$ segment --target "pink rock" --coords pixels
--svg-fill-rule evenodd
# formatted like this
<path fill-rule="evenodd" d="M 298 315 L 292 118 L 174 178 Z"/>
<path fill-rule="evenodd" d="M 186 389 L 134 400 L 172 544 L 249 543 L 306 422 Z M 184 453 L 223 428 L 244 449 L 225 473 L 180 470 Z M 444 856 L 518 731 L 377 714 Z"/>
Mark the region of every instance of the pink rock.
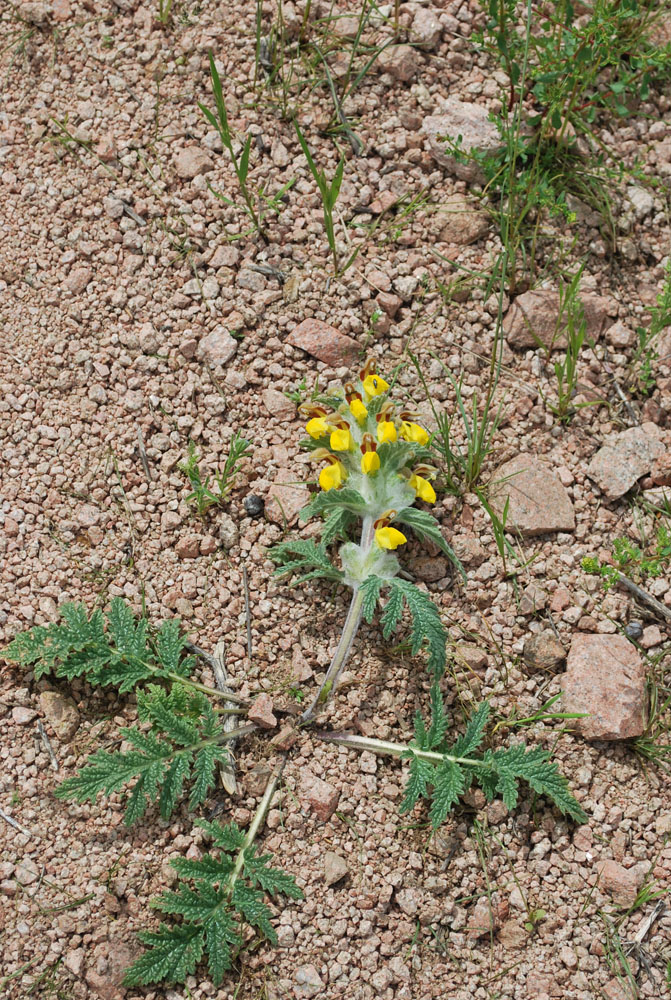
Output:
<path fill-rule="evenodd" d="M 73 700 L 57 691 L 45 691 L 40 694 L 40 706 L 46 718 L 60 741 L 66 743 L 72 739 L 79 728 L 80 722 L 79 713 Z"/>
<path fill-rule="evenodd" d="M 402 304 L 402 299 L 398 296 L 392 293 L 385 292 L 381 292 L 376 296 L 376 301 L 378 305 L 390 318 L 394 318 Z"/>
<path fill-rule="evenodd" d="M 9 537 L 17 537 L 19 533 L 19 525 L 12 517 L 6 516 L 4 520 L 4 530 L 5 534 Z"/>
<path fill-rule="evenodd" d="M 17 706 L 12 709 L 12 718 L 15 724 L 25 726 L 23 725 L 28 725 L 36 719 L 38 713 L 33 709 L 21 706 Z"/>
<path fill-rule="evenodd" d="M 460 150 L 466 154 L 494 152 L 501 148 L 501 139 L 495 124 L 489 120 L 489 111 L 485 106 L 469 102 L 464 102 L 455 97 L 451 97 L 443 102 L 441 113 L 425 118 L 422 124 L 422 130 L 428 138 L 430 152 L 436 161 L 458 177 L 468 182 L 483 181 L 485 176 L 478 164 L 471 160 L 461 161 L 449 152 L 449 141 L 456 143 L 461 136 Z"/>
<path fill-rule="evenodd" d="M 378 195 L 369 206 L 369 211 L 375 215 L 380 215 L 392 208 L 398 200 L 398 196 L 388 190 L 379 193 Z"/>
<path fill-rule="evenodd" d="M 522 615 L 532 615 L 546 608 L 547 596 L 544 590 L 537 584 L 533 582 L 526 587 L 521 596 L 519 603 L 519 613 Z"/>
<path fill-rule="evenodd" d="M 414 16 L 410 32 L 410 41 L 415 45 L 427 51 L 435 49 L 439 43 L 442 35 L 442 25 L 436 13 L 432 10 L 419 7 Z"/>
<path fill-rule="evenodd" d="M 292 474 L 288 469 L 279 469 L 275 481 L 268 491 L 268 497 L 265 507 L 266 516 L 273 522 L 280 525 L 292 525 L 297 521 L 300 510 L 308 503 L 310 495 L 307 487 L 297 482 L 296 474 Z"/>
<path fill-rule="evenodd" d="M 659 438 L 660 430 L 654 423 L 645 423 L 638 427 L 634 427 L 610 436 L 604 446 L 598 450 L 591 460 L 587 469 L 587 475 L 594 480 L 605 495 L 610 499 L 616 499 L 623 495 L 643 476 L 650 472 L 654 461 L 664 457 L 667 450 L 664 444 Z"/>
<path fill-rule="evenodd" d="M 434 215 L 430 217 L 430 223 L 431 231 L 435 233 L 440 241 L 457 246 L 467 246 L 486 235 L 490 229 L 490 219 L 485 213 L 474 209 L 462 194 L 454 194 L 444 203 L 438 207 Z"/>
<path fill-rule="evenodd" d="M 327 323 L 317 319 L 306 319 L 293 330 L 286 341 L 290 345 L 302 349 L 324 363 L 334 367 L 350 364 L 358 357 L 359 346 L 355 340 L 341 333 Z"/>
<path fill-rule="evenodd" d="M 650 473 L 653 483 L 657 486 L 671 486 L 671 452 L 667 451 L 664 455 L 661 455 L 654 459 L 651 466 Z"/>
<path fill-rule="evenodd" d="M 634 332 L 627 327 L 624 323 L 618 321 L 606 330 L 605 337 L 610 344 L 617 349 L 626 349 L 634 345 L 636 338 Z"/>
<path fill-rule="evenodd" d="M 66 278 L 64 284 L 67 290 L 74 294 L 80 294 L 84 291 L 91 280 L 93 272 L 90 268 L 84 267 L 79 267 L 73 269 Z"/>
<path fill-rule="evenodd" d="M 644 629 L 640 641 L 640 645 L 645 649 L 649 649 L 661 644 L 664 638 L 661 631 L 657 625 L 651 625 Z"/>
<path fill-rule="evenodd" d="M 420 64 L 420 57 L 417 52 L 412 46 L 404 44 L 386 46 L 381 50 L 377 63 L 381 71 L 388 73 L 395 79 L 404 82 L 410 81 L 416 73 Z"/>
<path fill-rule="evenodd" d="M 492 507 L 499 517 L 503 516 L 506 500 L 509 500 L 506 526 L 516 528 L 526 537 L 557 531 L 573 531 L 575 527 L 575 516 L 571 501 L 565 488 L 553 470 L 544 464 L 534 455 L 522 454 L 505 463 L 496 470 L 490 494 Z"/>
<path fill-rule="evenodd" d="M 468 936 L 472 939 L 477 939 L 498 929 L 509 914 L 509 902 L 504 898 L 499 898 L 497 893 L 493 893 L 491 903 L 487 897 L 483 897 L 477 902 L 470 915 L 466 928 Z"/>
<path fill-rule="evenodd" d="M 264 405 L 270 414 L 276 417 L 280 420 L 288 420 L 293 418 L 296 414 L 296 407 L 295 403 L 281 392 L 271 388 L 267 388 L 262 394 L 262 398 Z"/>
<path fill-rule="evenodd" d="M 196 352 L 199 359 L 205 361 L 214 366 L 223 366 L 233 357 L 237 350 L 238 343 L 223 326 L 217 326 L 214 330 L 200 341 Z"/>
<path fill-rule="evenodd" d="M 645 665 L 635 647 L 623 636 L 615 634 L 576 634 L 572 641 L 563 682 L 563 711 L 587 713 L 584 718 L 573 720 L 573 725 L 585 738 L 611 740 L 628 739 L 641 735 L 645 729 L 646 681 Z"/>
<path fill-rule="evenodd" d="M 525 641 L 523 649 L 523 659 L 526 665 L 530 670 L 549 671 L 556 671 L 566 659 L 566 651 L 552 631 L 548 629 L 539 634 L 532 636 Z"/>
<path fill-rule="evenodd" d="M 214 166 L 212 159 L 207 152 L 199 147 L 191 146 L 179 151 L 175 157 L 175 167 L 179 177 L 185 179 L 192 179 L 198 175 L 212 170 Z"/>
<path fill-rule="evenodd" d="M 340 792 L 332 786 L 318 777 L 316 777 L 309 768 L 303 767 L 300 774 L 299 800 L 302 807 L 308 809 L 324 822 L 328 821 L 335 811 L 340 797 Z"/>
<path fill-rule="evenodd" d="M 218 543 L 216 539 L 213 535 L 207 534 L 209 535 L 204 536 L 200 542 L 200 553 L 203 555 L 208 555 L 214 552 L 218 547 Z"/>
<path fill-rule="evenodd" d="M 71 6 L 68 0 L 52 0 L 52 11 L 53 19 L 56 21 L 64 22 L 68 20 L 71 15 Z"/>
<path fill-rule="evenodd" d="M 626 869 L 616 861 L 608 859 L 600 862 L 597 866 L 600 887 L 611 895 L 614 901 L 624 906 L 629 906 L 634 902 L 645 877 L 647 865 L 637 865 L 630 869 Z"/>
<path fill-rule="evenodd" d="M 175 546 L 175 551 L 179 558 L 184 559 L 192 559 L 197 558 L 200 553 L 201 537 L 197 535 L 193 534 L 179 539 Z"/>
<path fill-rule="evenodd" d="M 277 719 L 273 712 L 273 702 L 270 696 L 265 693 L 261 693 L 253 702 L 248 711 L 248 717 L 250 721 L 265 729 L 272 729 L 276 727 L 277 723 Z"/>
<path fill-rule="evenodd" d="M 548 349 L 562 349 L 566 347 L 566 318 L 565 311 L 560 317 L 560 298 L 559 291 L 554 289 L 534 289 L 519 295 L 510 306 L 503 321 L 503 329 L 510 346 L 516 348 L 535 348 L 541 344 Z M 609 315 L 615 311 L 615 304 L 603 297 L 585 291 L 580 297 L 583 306 L 586 325 L 586 336 L 592 340 L 598 340 L 608 323 Z"/>

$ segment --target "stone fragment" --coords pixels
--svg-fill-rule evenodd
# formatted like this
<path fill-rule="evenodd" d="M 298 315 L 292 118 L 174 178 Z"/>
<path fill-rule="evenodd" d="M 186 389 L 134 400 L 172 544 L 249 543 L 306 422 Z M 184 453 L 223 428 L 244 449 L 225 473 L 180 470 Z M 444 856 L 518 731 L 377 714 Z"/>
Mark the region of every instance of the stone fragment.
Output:
<path fill-rule="evenodd" d="M 650 191 L 645 188 L 638 186 L 633 186 L 628 189 L 627 194 L 630 202 L 632 206 L 634 215 L 637 221 L 641 221 L 648 215 L 654 211 L 654 199 Z"/>
<path fill-rule="evenodd" d="M 671 450 L 663 455 L 661 455 L 654 459 L 651 466 L 650 473 L 654 485 L 659 486 L 671 486 Z"/>
<path fill-rule="evenodd" d="M 81 976 L 83 969 L 85 957 L 85 950 L 82 948 L 77 948 L 69 952 L 68 952 L 64 960 L 64 965 L 71 973 L 77 977 Z"/>
<path fill-rule="evenodd" d="M 271 148 L 271 159 L 274 165 L 282 169 L 290 164 L 290 157 L 287 149 L 280 140 L 277 139 L 273 141 Z"/>
<path fill-rule="evenodd" d="M 641 647 L 647 650 L 659 645 L 663 642 L 664 638 L 660 629 L 657 625 L 652 625 L 644 628 L 640 641 Z"/>
<path fill-rule="evenodd" d="M 313 675 L 313 671 L 299 646 L 295 646 L 292 652 L 291 673 L 291 679 L 293 683 L 303 683 L 311 679 Z"/>
<path fill-rule="evenodd" d="M 556 531 L 573 531 L 575 527 L 575 517 L 573 507 L 567 492 L 555 472 L 531 454 L 521 454 L 500 466 L 495 472 L 493 485 L 490 492 L 491 503 L 496 515 L 502 518 L 506 501 L 509 500 L 506 527 L 518 529 L 525 538 Z"/>
<path fill-rule="evenodd" d="M 340 796 L 340 792 L 332 786 L 315 775 L 308 767 L 303 767 L 300 773 L 299 800 L 303 809 L 308 809 L 324 822 L 328 821 L 336 810 Z"/>
<path fill-rule="evenodd" d="M 444 203 L 438 207 L 435 213 L 430 220 L 431 231 L 435 233 L 440 241 L 457 246 L 467 246 L 486 235 L 490 228 L 490 220 L 486 214 L 473 208 L 463 195 L 455 194 Z"/>
<path fill-rule="evenodd" d="M 630 428 L 607 437 L 607 442 L 593 457 L 587 469 L 587 475 L 596 483 L 608 499 L 616 499 L 625 494 L 641 477 L 650 472 L 654 461 L 666 454 L 666 447 L 659 438 L 660 431 L 655 424 L 645 423 L 640 426 Z"/>
<path fill-rule="evenodd" d="M 305 965 L 297 968 L 295 976 L 295 982 L 294 993 L 297 998 L 311 998 L 323 995 L 324 987 L 324 983 L 314 965 Z"/>
<path fill-rule="evenodd" d="M 66 743 L 70 741 L 78 730 L 80 723 L 80 718 L 74 701 L 70 698 L 57 691 L 43 691 L 40 696 L 40 706 L 47 720 L 50 724 L 56 736 L 61 742 Z"/>
<path fill-rule="evenodd" d="M 498 935 L 499 940 L 505 949 L 512 950 L 521 950 L 527 946 L 529 939 L 529 935 L 525 928 L 513 918 L 511 918 L 502 923 Z"/>
<path fill-rule="evenodd" d="M 272 729 L 276 727 L 277 723 L 277 719 L 273 712 L 273 702 L 270 696 L 266 693 L 261 693 L 253 702 L 248 711 L 248 716 L 249 720 L 264 729 Z"/>
<path fill-rule="evenodd" d="M 470 532 L 470 534 L 454 536 L 450 542 L 452 548 L 456 556 L 464 565 L 476 567 L 480 566 L 486 559 L 486 551 L 475 534 Z"/>
<path fill-rule="evenodd" d="M 307 487 L 297 482 L 297 477 L 287 469 L 279 469 L 275 481 L 269 489 L 265 507 L 266 516 L 274 523 L 281 525 L 292 525 L 297 521 L 300 510 L 308 503 L 310 495 Z"/>
<path fill-rule="evenodd" d="M 449 569 L 449 565 L 447 559 L 442 556 L 417 556 L 410 560 L 410 567 L 412 572 L 417 578 L 427 582 L 436 582 L 447 576 Z"/>
<path fill-rule="evenodd" d="M 383 72 L 387 73 L 397 80 L 403 82 L 408 82 L 415 76 L 420 64 L 420 56 L 412 46 L 404 44 L 386 46 L 380 51 L 377 62 L 379 69 Z"/>
<path fill-rule="evenodd" d="M 524 349 L 538 347 L 540 343 L 547 349 L 564 349 L 566 345 L 566 311 L 561 311 L 560 296 L 558 290 L 541 288 L 528 291 L 518 296 L 509 308 L 503 321 L 503 329 L 509 345 L 514 348 Z M 587 339 L 597 341 L 609 323 L 609 315 L 615 311 L 615 305 L 610 300 L 590 292 L 582 292 L 580 298 L 584 312 Z"/>
<path fill-rule="evenodd" d="M 393 319 L 402 305 L 402 298 L 389 292 L 380 292 L 377 296 L 375 301 L 386 315 Z"/>
<path fill-rule="evenodd" d="M 268 780 L 272 773 L 272 769 L 266 762 L 259 762 L 248 772 L 244 776 L 244 784 L 245 790 L 250 796 L 257 797 L 262 796 L 267 786 Z"/>
<path fill-rule="evenodd" d="M 179 539 L 175 546 L 175 550 L 178 557 L 182 559 L 194 559 L 198 557 L 200 553 L 201 536 L 192 534 Z"/>
<path fill-rule="evenodd" d="M 91 269 L 86 267 L 78 267 L 71 270 L 64 283 L 66 288 L 73 294 L 80 294 L 84 291 L 91 280 L 93 273 Z"/>
<path fill-rule="evenodd" d="M 547 603 L 547 596 L 544 590 L 537 584 L 533 582 L 526 587 L 521 596 L 519 604 L 519 610 L 520 614 L 525 616 L 534 614 L 544 609 Z"/>
<path fill-rule="evenodd" d="M 487 653 L 474 644 L 466 643 L 458 643 L 456 650 L 457 660 L 471 670 L 477 673 L 485 671 L 489 662 Z"/>
<path fill-rule="evenodd" d="M 432 9 L 420 8 L 415 12 L 410 31 L 410 41 L 416 46 L 427 51 L 435 49 L 439 43 L 442 35 L 442 25 L 436 13 Z"/>
<path fill-rule="evenodd" d="M 605 333 L 605 338 L 610 345 L 618 350 L 625 350 L 634 345 L 636 340 L 636 334 L 621 321 L 617 321 L 614 325 L 609 326 Z"/>
<path fill-rule="evenodd" d="M 221 366 L 226 364 L 235 354 L 238 346 L 237 342 L 223 326 L 217 326 L 212 332 L 199 341 L 197 352 L 198 358 L 214 366 Z"/>
<path fill-rule="evenodd" d="M 528 668 L 532 670 L 549 671 L 555 671 L 562 665 L 566 658 L 566 651 L 552 631 L 548 629 L 525 640 L 523 650 L 523 659 Z"/>
<path fill-rule="evenodd" d="M 425 118 L 422 124 L 422 130 L 428 137 L 430 151 L 436 161 L 462 180 L 469 182 L 484 182 L 485 178 L 480 166 L 473 160 L 460 161 L 449 152 L 446 140 L 456 144 L 461 136 L 459 148 L 463 154 L 486 153 L 493 153 L 501 147 L 501 139 L 495 124 L 489 120 L 489 112 L 486 107 L 470 102 L 463 102 L 455 97 L 450 97 L 442 103 L 441 113 Z"/>
<path fill-rule="evenodd" d="M 210 156 L 204 149 L 194 146 L 190 146 L 179 151 L 175 157 L 175 166 L 178 176 L 183 179 L 193 179 L 198 175 L 212 170 L 214 166 L 213 162 Z"/>
<path fill-rule="evenodd" d="M 15 724 L 24 726 L 32 723 L 37 717 L 37 713 L 34 709 L 22 706 L 17 706 L 12 709 L 12 718 Z"/>
<path fill-rule="evenodd" d="M 71 17 L 72 9 L 69 0 L 52 0 L 52 10 L 54 21 L 66 22 Z"/>
<path fill-rule="evenodd" d="M 359 346 L 355 340 L 341 333 L 327 323 L 317 319 L 306 319 L 293 330 L 285 342 L 291 345 L 305 351 L 331 367 L 338 367 L 350 364 L 358 356 Z"/>
<path fill-rule="evenodd" d="M 646 871 L 646 865 L 636 865 L 632 868 L 627 869 L 614 860 L 608 859 L 597 864 L 597 871 L 599 878 L 599 885 L 601 889 L 610 894 L 615 902 L 623 906 L 631 906 L 636 897 L 645 877 Z"/>
<path fill-rule="evenodd" d="M 324 879 L 327 886 L 331 886 L 335 884 L 345 877 L 348 873 L 348 868 L 346 860 L 337 854 L 331 851 L 327 851 L 324 856 Z"/>
<path fill-rule="evenodd" d="M 574 728 L 588 739 L 616 740 L 633 738 L 641 735 L 645 728 L 646 684 L 645 664 L 635 647 L 621 634 L 576 634 L 572 641 L 563 682 L 563 712 L 586 713 L 585 717 L 573 721 Z"/>
<path fill-rule="evenodd" d="M 472 939 L 477 939 L 498 929 L 507 917 L 509 910 L 508 901 L 499 897 L 497 893 L 493 893 L 491 901 L 486 897 L 479 899 L 469 916 L 466 927 L 467 935 Z"/>
<path fill-rule="evenodd" d="M 371 203 L 367 211 L 374 215 L 380 215 L 392 208 L 398 202 L 398 196 L 391 191 L 387 190 L 380 192 L 377 196 Z"/>
<path fill-rule="evenodd" d="M 236 524 L 230 515 L 224 513 L 219 515 L 218 520 L 218 538 L 223 547 L 228 550 L 234 547 L 239 542 L 239 530 Z"/>
<path fill-rule="evenodd" d="M 268 388 L 263 391 L 262 398 L 264 405 L 270 414 L 276 417 L 280 420 L 288 420 L 293 418 L 296 413 L 296 406 L 294 402 L 282 393 L 272 388 Z"/>

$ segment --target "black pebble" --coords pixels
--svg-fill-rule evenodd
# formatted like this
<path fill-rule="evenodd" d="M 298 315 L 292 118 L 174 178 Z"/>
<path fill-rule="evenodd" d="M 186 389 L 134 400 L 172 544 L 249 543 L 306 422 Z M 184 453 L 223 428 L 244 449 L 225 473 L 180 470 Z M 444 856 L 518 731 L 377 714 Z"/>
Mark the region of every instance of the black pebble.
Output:
<path fill-rule="evenodd" d="M 627 637 L 634 640 L 638 640 L 643 634 L 643 627 L 641 623 L 637 621 L 630 621 L 625 627 L 624 632 Z"/>
<path fill-rule="evenodd" d="M 243 503 L 244 509 L 249 516 L 254 517 L 260 516 L 264 509 L 264 502 L 262 498 L 254 494 L 250 494 L 245 497 Z"/>

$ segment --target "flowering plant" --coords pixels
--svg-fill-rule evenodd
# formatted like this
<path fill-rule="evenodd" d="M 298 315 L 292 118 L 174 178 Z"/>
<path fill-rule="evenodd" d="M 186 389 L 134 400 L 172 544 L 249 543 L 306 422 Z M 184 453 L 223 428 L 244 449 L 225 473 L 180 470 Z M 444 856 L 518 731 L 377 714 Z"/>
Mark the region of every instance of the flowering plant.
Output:
<path fill-rule="evenodd" d="M 432 482 L 438 472 L 430 463 L 430 434 L 410 411 L 397 408 L 392 400 L 390 384 L 376 372 L 374 362 L 368 361 L 355 382 L 348 382 L 336 393 L 302 406 L 308 438 L 305 444 L 321 467 L 318 476 L 319 490 L 300 514 L 303 521 L 320 514 L 324 519 L 321 542 L 297 539 L 281 543 L 269 552 L 283 574 L 304 571 L 301 581 L 321 576 L 341 582 L 352 589 L 352 600 L 339 645 L 319 694 L 304 716 L 306 722 L 336 686 L 362 618 L 371 621 L 383 587 L 390 591 L 382 616 L 385 638 L 393 633 L 406 605 L 412 618 L 412 650 L 414 655 L 427 642 L 430 668 L 439 675 L 445 666 L 445 633 L 437 609 L 429 597 L 410 582 L 399 577 L 400 566 L 395 550 L 409 541 L 404 531 L 411 529 L 420 540 L 431 543 L 461 567 L 443 537 L 437 521 L 425 508 L 415 507 L 416 502 L 435 504 L 436 495 Z M 334 566 L 325 549 L 337 539 L 345 539 L 338 552 L 340 568 Z M 348 533 L 358 520 L 362 521 L 359 542 L 348 540 Z"/>

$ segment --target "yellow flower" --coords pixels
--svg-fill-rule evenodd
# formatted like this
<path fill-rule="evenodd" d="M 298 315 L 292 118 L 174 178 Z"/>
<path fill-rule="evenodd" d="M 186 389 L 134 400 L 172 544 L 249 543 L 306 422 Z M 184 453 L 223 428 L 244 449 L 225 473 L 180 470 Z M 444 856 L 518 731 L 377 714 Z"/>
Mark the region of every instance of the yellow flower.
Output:
<path fill-rule="evenodd" d="M 328 434 L 330 429 L 329 425 L 323 417 L 315 417 L 308 421 L 306 428 L 307 433 L 314 439 L 318 439 Z"/>
<path fill-rule="evenodd" d="M 364 474 L 372 474 L 378 471 L 380 467 L 380 460 L 378 454 L 374 451 L 368 451 L 362 455 L 361 462 L 361 469 Z"/>
<path fill-rule="evenodd" d="M 375 531 L 375 539 L 380 548 L 388 550 L 396 549 L 398 546 L 407 542 L 406 536 L 400 531 L 392 527 L 381 527 Z"/>
<path fill-rule="evenodd" d="M 410 486 L 414 489 L 417 497 L 426 502 L 432 504 L 436 502 L 436 494 L 434 488 L 428 480 L 413 473 L 409 481 Z"/>
<path fill-rule="evenodd" d="M 368 414 L 368 410 L 360 399 L 354 398 L 349 405 L 350 411 L 357 421 L 361 422 L 365 420 Z"/>
<path fill-rule="evenodd" d="M 335 428 L 330 435 L 330 446 L 333 451 L 349 451 L 353 449 L 354 445 L 354 441 L 349 429 Z"/>
<path fill-rule="evenodd" d="M 372 374 L 366 377 L 363 381 L 363 387 L 368 397 L 371 398 L 386 392 L 389 388 L 389 384 L 382 378 L 378 375 Z"/>
<path fill-rule="evenodd" d="M 319 477 L 319 484 L 324 491 L 340 488 L 346 477 L 346 471 L 341 462 L 335 462 L 321 470 Z"/>
<path fill-rule="evenodd" d="M 401 426 L 401 435 L 404 440 L 413 442 L 423 446 L 427 444 L 430 438 L 429 432 L 416 423 L 404 421 Z"/>
<path fill-rule="evenodd" d="M 381 420 L 377 426 L 377 438 L 380 443 L 397 441 L 397 433 L 395 425 L 390 421 Z"/>

